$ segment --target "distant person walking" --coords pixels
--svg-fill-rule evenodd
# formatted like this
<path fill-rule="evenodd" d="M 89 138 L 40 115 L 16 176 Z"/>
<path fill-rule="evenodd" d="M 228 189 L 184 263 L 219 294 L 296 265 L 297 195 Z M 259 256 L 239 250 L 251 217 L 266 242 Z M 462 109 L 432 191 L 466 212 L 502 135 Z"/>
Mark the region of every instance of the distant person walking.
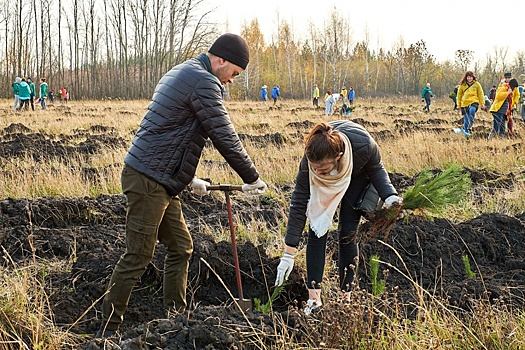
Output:
<path fill-rule="evenodd" d="M 21 78 L 20 77 L 16 77 L 15 80 L 16 81 L 12 84 L 14 96 L 14 101 L 13 110 L 16 112 L 18 110 L 20 102 L 19 94 Z"/>
<path fill-rule="evenodd" d="M 260 93 L 260 98 L 263 105 L 266 105 L 266 100 L 267 102 L 268 96 L 267 85 L 263 85 L 261 88 Z"/>
<path fill-rule="evenodd" d="M 65 87 L 63 87 L 60 89 L 61 95 L 61 103 L 63 103 L 67 104 L 68 96 L 68 95 L 67 91 Z"/>
<path fill-rule="evenodd" d="M 353 87 L 351 86 L 348 91 L 347 97 L 348 101 L 348 102 L 351 106 L 354 102 L 355 96 L 355 91 Z"/>
<path fill-rule="evenodd" d="M 277 85 L 273 87 L 272 91 L 271 96 L 274 102 L 274 106 L 275 105 L 280 95 L 280 89 L 279 85 Z"/>
<path fill-rule="evenodd" d="M 510 100 L 509 99 L 511 113 L 507 115 L 506 122 L 509 132 L 511 135 L 514 133 L 513 124 L 513 115 L 519 101 L 519 89 L 514 89 L 512 93 L 512 96 Z M 504 77 L 500 84 L 500 87 L 503 83 L 509 85 L 512 78 L 512 73 L 508 72 L 504 74 Z"/>
<path fill-rule="evenodd" d="M 345 104 L 347 100 L 348 95 L 348 91 L 345 86 L 342 86 L 340 94 L 341 95 L 343 96 L 340 98 L 342 103 Z"/>
<path fill-rule="evenodd" d="M 473 124 L 476 113 L 479 107 L 485 110 L 485 105 L 483 88 L 479 82 L 478 83 L 475 76 L 472 71 L 466 71 L 460 82 L 458 90 L 457 102 L 464 120 L 463 127 L 460 129 L 455 131 L 463 133 L 466 137 L 470 137 L 471 133 L 471 128 Z"/>
<path fill-rule="evenodd" d="M 54 103 L 54 89 L 51 89 L 51 90 L 48 95 L 49 99 L 51 103 Z"/>
<path fill-rule="evenodd" d="M 334 113 L 337 100 L 337 98 L 334 93 L 333 95 L 331 90 L 328 90 L 325 96 L 325 115 L 329 115 L 330 116 Z"/>
<path fill-rule="evenodd" d="M 499 85 L 495 96 L 495 99 L 490 109 L 493 116 L 493 130 L 491 133 L 491 136 L 493 132 L 496 136 L 506 136 L 506 121 L 511 115 L 512 111 L 511 107 L 512 103 L 513 93 L 516 89 L 518 87 L 518 83 L 516 79 L 510 79 L 508 85 L 507 83 L 503 83 Z M 509 133 L 512 134 L 512 130 L 509 129 Z"/>
<path fill-rule="evenodd" d="M 431 98 L 435 97 L 434 96 L 434 94 L 432 92 L 430 85 L 430 83 L 427 83 L 425 87 L 423 89 L 421 95 L 422 98 L 425 103 L 425 108 L 424 106 L 423 111 L 429 112 L 431 110 L 429 109 L 431 102 Z"/>
<path fill-rule="evenodd" d="M 31 91 L 30 98 L 30 102 L 32 111 L 36 110 L 35 109 L 34 104 L 35 90 L 35 85 L 31 78 L 32 77 L 27 77 L 27 81 L 30 88 L 30 93 Z"/>
<path fill-rule="evenodd" d="M 29 102 L 31 93 L 29 85 L 26 80 L 26 78 L 22 78 L 22 80 L 20 84 L 19 95 L 20 101 L 20 110 L 28 110 L 29 106 Z"/>
<path fill-rule="evenodd" d="M 520 115 L 525 122 L 525 88 L 521 83 L 518 88 L 518 89 L 522 90 L 520 92 L 520 97 L 518 102 L 520 107 Z"/>
<path fill-rule="evenodd" d="M 46 78 L 41 78 L 40 81 L 40 103 L 42 107 L 43 110 L 47 110 L 46 101 L 48 94 L 48 85 L 46 82 Z"/>
<path fill-rule="evenodd" d="M 497 89 L 496 85 L 493 85 L 489 92 L 489 93 L 488 97 L 491 103 L 493 103 L 495 99 Z"/>
<path fill-rule="evenodd" d="M 313 105 L 316 109 L 319 108 L 319 89 L 317 85 L 318 84 L 314 84 L 314 88 L 312 94 L 313 101 Z"/>

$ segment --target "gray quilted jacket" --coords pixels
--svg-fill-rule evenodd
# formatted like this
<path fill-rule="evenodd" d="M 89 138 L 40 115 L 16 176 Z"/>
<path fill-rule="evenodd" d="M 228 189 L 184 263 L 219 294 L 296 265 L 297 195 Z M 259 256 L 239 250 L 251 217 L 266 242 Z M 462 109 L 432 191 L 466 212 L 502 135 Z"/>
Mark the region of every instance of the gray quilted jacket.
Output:
<path fill-rule="evenodd" d="M 174 67 L 162 77 L 157 85 L 150 104 L 124 160 L 127 165 L 164 186 L 169 194 L 174 196 L 180 193 L 193 179 L 203 149 L 208 138 L 245 183 L 254 183 L 259 177 L 254 165 L 240 141 L 222 101 L 221 83 L 211 72 L 211 62 L 205 53 Z"/>

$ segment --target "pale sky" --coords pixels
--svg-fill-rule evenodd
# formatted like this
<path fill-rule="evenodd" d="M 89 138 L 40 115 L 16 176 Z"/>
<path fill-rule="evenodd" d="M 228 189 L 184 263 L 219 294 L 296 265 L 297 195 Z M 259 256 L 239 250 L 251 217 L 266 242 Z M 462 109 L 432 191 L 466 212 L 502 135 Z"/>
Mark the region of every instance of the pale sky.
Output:
<path fill-rule="evenodd" d="M 474 61 L 485 60 L 487 53 L 493 56 L 497 49 L 502 50 L 508 49 L 507 59 L 513 60 L 517 51 L 525 52 L 525 0 L 515 0 L 508 2 L 493 0 L 370 0 L 348 0 L 344 1 L 324 0 L 312 1 L 306 0 L 222 0 L 217 2 L 211 1 L 208 10 L 215 8 L 210 18 L 222 25 L 222 30 L 240 34 L 241 25 L 257 18 L 268 43 L 272 35 L 276 36 L 278 19 L 287 21 L 296 35 L 296 39 L 306 39 L 306 29 L 310 20 L 321 30 L 335 7 L 343 19 L 348 18 L 353 44 L 363 40 L 368 30 L 370 48 L 375 49 L 381 47 L 389 50 L 402 37 L 406 47 L 421 40 L 425 41 L 428 50 L 438 61 L 453 60 L 457 49 L 474 51 Z"/>

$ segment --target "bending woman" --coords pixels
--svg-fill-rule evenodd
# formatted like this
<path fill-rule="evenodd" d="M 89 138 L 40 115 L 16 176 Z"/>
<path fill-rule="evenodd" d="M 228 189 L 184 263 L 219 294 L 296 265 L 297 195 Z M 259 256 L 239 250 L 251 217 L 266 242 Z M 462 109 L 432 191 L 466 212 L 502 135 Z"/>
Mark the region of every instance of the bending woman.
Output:
<path fill-rule="evenodd" d="M 354 271 L 351 267 L 358 255 L 358 248 L 356 240 L 357 232 L 362 213 L 356 207 L 361 194 L 372 184 L 378 191 L 380 198 L 384 200 L 386 206 L 402 202 L 391 182 L 383 165 L 377 144 L 363 127 L 350 121 L 341 120 L 328 123 L 319 123 L 310 132 L 306 138 L 305 154 L 301 162 L 296 180 L 296 185 L 292 195 L 285 240 L 285 249 L 277 270 L 276 285 L 281 285 L 293 269 L 295 252 L 301 240 L 307 217 L 310 223 L 306 251 L 308 301 L 305 310 L 307 314 L 317 307 L 321 306 L 321 286 L 325 263 L 327 232 L 331 228 L 333 217 L 338 206 L 340 207 L 338 228 L 339 250 L 339 267 L 340 287 L 343 292 L 349 292 L 354 276 Z"/>

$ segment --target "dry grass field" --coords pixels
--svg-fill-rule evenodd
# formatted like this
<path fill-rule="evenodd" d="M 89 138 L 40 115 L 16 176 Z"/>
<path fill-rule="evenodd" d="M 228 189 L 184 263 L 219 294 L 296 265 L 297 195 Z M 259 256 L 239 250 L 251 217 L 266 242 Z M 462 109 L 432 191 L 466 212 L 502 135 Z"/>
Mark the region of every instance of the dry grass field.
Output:
<path fill-rule="evenodd" d="M 516 135 L 510 138 L 488 138 L 493 120 L 487 112 L 478 112 L 470 139 L 451 131 L 463 122 L 449 99 L 433 101 L 430 113 L 424 113 L 419 98 L 405 99 L 359 99 L 351 116 L 325 116 L 322 109 L 315 110 L 309 101 L 279 101 L 275 107 L 272 103 L 225 101 L 234 126 L 270 191 L 258 198 L 232 193 L 232 201 L 245 295 L 267 301 L 271 293 L 283 240 L 290 195 L 303 149 L 303 137 L 319 121 L 350 119 L 364 126 L 378 142 L 385 166 L 395 187 L 402 195 L 422 170 L 439 171 L 457 163 L 469 171 L 473 186 L 465 202 L 447 208 L 439 217 L 429 218 L 414 215 L 396 223 L 387 240 L 362 241 L 356 286 L 351 302 L 343 302 L 337 291 L 337 241 L 335 232 L 330 232 L 327 272 L 323 287 L 326 300 L 322 311 L 309 317 L 299 310 L 306 299 L 304 250 L 301 246 L 289 282 L 273 304 L 273 312 L 239 313 L 231 304 L 236 291 L 224 197 L 220 192 L 200 198 L 186 191 L 181 194 L 187 222 L 194 239 L 195 251 L 190 263 L 189 312 L 166 319 L 162 312 L 162 273 L 164 248 L 159 245 L 153 262 L 137 285 L 118 337 L 104 341 L 90 339 L 100 324 L 100 303 L 113 267 L 124 248 L 125 198 L 120 191 L 120 174 L 125 153 L 146 110 L 149 101 L 70 101 L 67 105 L 53 104 L 45 111 L 11 112 L 11 100 L 0 101 L 0 237 L 2 259 L 0 304 L 0 347 L 7 349 L 227 349 L 300 348 L 395 349 L 404 348 L 525 349 L 525 319 L 523 315 L 525 288 L 525 223 L 524 149 L 525 123 L 516 115 Z M 240 180 L 210 143 L 205 149 L 196 175 L 215 183 L 240 184 Z M 372 292 L 382 280 L 385 288 L 378 295 Z M 379 256 L 379 267 L 370 264 L 373 256 Z M 365 234 L 369 223 L 364 220 L 361 230 Z"/>

